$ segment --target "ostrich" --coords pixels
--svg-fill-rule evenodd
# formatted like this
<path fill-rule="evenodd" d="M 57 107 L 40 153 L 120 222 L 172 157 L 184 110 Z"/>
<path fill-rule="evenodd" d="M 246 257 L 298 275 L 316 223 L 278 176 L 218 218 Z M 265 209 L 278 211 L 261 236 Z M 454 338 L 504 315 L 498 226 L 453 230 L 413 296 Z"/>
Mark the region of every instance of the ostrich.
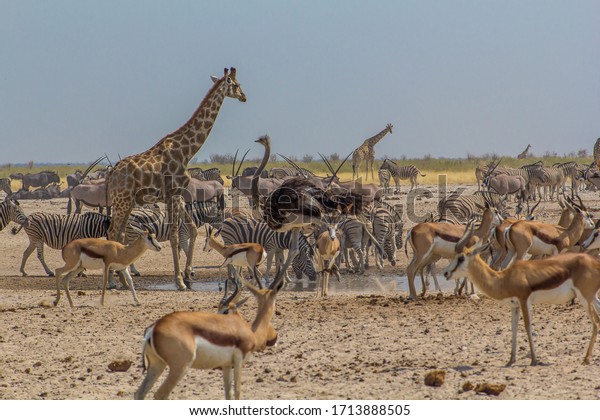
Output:
<path fill-rule="evenodd" d="M 278 282 L 283 275 L 298 252 L 298 241 L 301 228 L 321 221 L 323 215 L 332 213 L 343 214 L 360 214 L 362 210 L 362 197 L 350 192 L 343 194 L 335 194 L 330 191 L 319 188 L 309 179 L 293 178 L 285 182 L 268 196 L 264 204 L 263 220 L 267 223 L 270 228 L 279 231 L 292 231 L 292 245 L 282 269 L 277 272 L 274 282 Z"/>

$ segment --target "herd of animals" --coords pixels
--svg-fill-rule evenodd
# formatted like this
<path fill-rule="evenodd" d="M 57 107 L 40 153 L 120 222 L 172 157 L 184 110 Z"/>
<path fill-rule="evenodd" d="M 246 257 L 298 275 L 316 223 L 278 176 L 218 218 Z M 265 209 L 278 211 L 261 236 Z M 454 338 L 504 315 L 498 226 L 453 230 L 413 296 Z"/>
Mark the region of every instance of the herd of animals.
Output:
<path fill-rule="evenodd" d="M 146 374 L 134 398 L 143 399 L 168 366 L 168 374 L 154 398 L 167 398 L 188 369 L 222 369 L 226 399 L 241 397 L 241 369 L 248 355 L 275 344 L 278 334 L 272 324 L 276 299 L 287 280 L 289 266 L 298 278 L 320 279 L 317 296 L 327 296 L 330 273 L 341 279 L 341 264 L 349 271 L 363 273 L 368 268 L 370 255 L 374 254 L 376 267 L 382 267 L 386 260 L 393 266 L 402 246 L 413 255 L 407 267 L 410 299 L 419 299 L 414 281 L 419 273 L 424 296 L 430 274 L 439 290 L 434 265 L 442 257 L 450 261 L 443 276 L 457 280 L 457 292 L 469 282 L 491 298 L 510 302 L 512 314 L 512 345 L 509 366 L 516 361 L 517 325 L 521 314 L 528 337 L 532 364 L 539 363 L 533 346 L 530 315 L 532 303 L 564 303 L 577 298 L 589 315 L 594 330 L 583 363 L 590 363 L 600 321 L 600 262 L 595 255 L 600 247 L 600 231 L 579 195 L 582 188 L 594 188 L 598 166 L 581 167 L 571 162 L 547 167 L 542 162 L 512 170 L 494 162 L 475 170 L 481 190 L 468 196 L 455 192 L 439 201 L 437 212 L 408 230 L 403 242 L 404 214 L 385 200 L 393 178 L 398 192 L 400 180 L 410 180 L 412 191 L 418 184 L 418 176 L 426 176 L 414 166 L 400 166 L 386 159 L 379 170 L 380 185 L 359 181 L 341 182 L 336 175 L 345 161 L 336 168 L 322 155 L 331 175 L 320 178 L 286 158 L 290 166 L 265 171 L 271 152 L 271 138 L 262 135 L 256 142 L 265 148 L 260 166 L 240 172 L 244 158 L 236 168 L 237 153 L 232 169 L 231 182 L 232 207 L 226 208 L 224 182 L 218 169 L 188 169 L 188 163 L 206 141 L 225 98 L 247 101 L 233 68 L 224 70 L 223 77 L 213 77 L 213 85 L 188 122 L 144 152 L 124 158 L 104 171 L 78 173 L 68 177 L 67 193 L 61 192 L 56 173 L 17 175 L 24 187 L 14 194 L 5 178 L 0 184 L 8 196 L 0 205 L 0 230 L 11 221 L 21 226 L 12 233 L 24 230 L 30 242 L 23 255 L 20 271 L 26 277 L 25 264 L 34 249 L 47 274 L 56 277 L 57 294 L 54 304 L 58 306 L 63 288 L 71 307 L 75 306 L 69 291 L 69 280 L 89 269 L 103 269 L 102 305 L 114 271 L 131 291 L 134 303 L 139 304 L 131 274 L 140 275 L 134 263 L 146 250 L 161 251 L 161 242 L 171 241 L 175 284 L 179 290 L 191 289 L 193 248 L 199 229 L 205 230 L 204 250 L 216 250 L 230 271 L 217 313 L 181 311 L 166 315 L 148 327 L 143 339 L 143 357 Z M 42 188 L 49 192 L 52 188 L 69 197 L 69 214 L 23 213 L 18 200 Z M 374 145 L 394 128 L 390 125 L 351 152 L 354 178 L 358 177 L 362 163 L 366 164 L 365 180 L 373 177 Z M 555 224 L 535 221 L 535 212 L 542 200 L 558 199 L 564 210 Z M 61 250 L 64 265 L 52 272 L 43 259 L 44 245 Z M 256 299 L 256 317 L 249 323 L 240 314 L 244 289 Z M 81 204 L 110 211 L 81 213 Z M 178 258 L 181 249 L 187 257 L 182 271 Z M 510 201 L 516 201 L 516 214 L 508 214 Z M 600 138 L 593 153 L 600 157 Z M 242 268 L 247 268 L 251 279 L 244 278 Z M 258 270 L 262 262 L 267 262 L 263 274 Z M 518 157 L 527 157 L 529 147 Z M 270 272 L 274 259 L 275 273 Z"/>

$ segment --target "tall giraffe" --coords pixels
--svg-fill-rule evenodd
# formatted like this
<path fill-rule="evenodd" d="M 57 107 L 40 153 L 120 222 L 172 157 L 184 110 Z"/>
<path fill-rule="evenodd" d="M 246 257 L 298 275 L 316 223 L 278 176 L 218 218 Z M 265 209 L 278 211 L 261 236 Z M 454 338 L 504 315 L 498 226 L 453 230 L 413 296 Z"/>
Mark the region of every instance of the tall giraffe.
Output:
<path fill-rule="evenodd" d="M 386 128 L 374 136 L 365 140 L 353 153 L 352 157 L 353 179 L 359 176 L 359 169 L 363 161 L 366 161 L 366 175 L 365 180 L 368 179 L 369 168 L 370 166 L 372 179 L 374 180 L 373 168 L 375 156 L 374 147 L 388 132 L 392 133 L 393 124 L 387 124 Z"/>
<path fill-rule="evenodd" d="M 517 156 L 517 159 L 526 159 L 529 155 L 529 149 L 532 147 L 530 146 L 532 145 L 528 144 L 525 150 Z"/>
<path fill-rule="evenodd" d="M 147 151 L 120 160 L 109 173 L 107 183 L 112 205 L 112 220 L 108 234 L 109 239 L 125 241 L 125 228 L 130 214 L 135 204 L 145 204 L 151 202 L 161 201 L 165 203 L 169 219 L 176 227 L 180 221 L 189 225 L 190 241 L 189 246 L 190 251 L 186 263 L 183 281 L 179 263 L 178 240 L 178 228 L 171 229 L 170 243 L 172 248 L 176 286 L 180 291 L 191 287 L 189 279 L 196 232 L 191 216 L 185 211 L 183 195 L 191 178 L 187 170 L 188 163 L 203 145 L 212 129 L 225 97 L 237 99 L 243 103 L 247 100 L 237 80 L 235 68 L 226 69 L 222 78 L 211 76 L 214 84 L 190 119 L 176 131 L 166 136 Z"/>

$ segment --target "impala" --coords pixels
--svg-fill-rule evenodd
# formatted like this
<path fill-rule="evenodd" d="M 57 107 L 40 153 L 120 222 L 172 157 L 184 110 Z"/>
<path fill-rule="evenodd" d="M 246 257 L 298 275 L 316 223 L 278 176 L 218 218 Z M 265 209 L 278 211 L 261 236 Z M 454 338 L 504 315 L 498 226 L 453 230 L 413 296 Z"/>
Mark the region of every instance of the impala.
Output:
<path fill-rule="evenodd" d="M 543 303 L 562 304 L 577 297 L 592 321 L 592 335 L 583 363 L 589 365 L 600 322 L 600 301 L 597 296 L 600 285 L 600 261 L 589 255 L 581 253 L 567 253 L 540 260 L 520 260 L 515 262 L 505 270 L 495 271 L 479 255 L 489 246 L 489 242 L 476 248 L 464 248 L 473 235 L 473 229 L 469 228 L 456 245 L 456 256 L 443 274 L 447 279 L 467 276 L 482 292 L 493 299 L 509 302 L 511 306 L 512 320 L 511 324 L 512 338 L 511 356 L 507 366 L 511 365 L 516 361 L 517 331 L 520 309 L 530 345 L 531 364 L 535 366 L 538 362 L 534 347 L 530 314 L 532 304 Z"/>

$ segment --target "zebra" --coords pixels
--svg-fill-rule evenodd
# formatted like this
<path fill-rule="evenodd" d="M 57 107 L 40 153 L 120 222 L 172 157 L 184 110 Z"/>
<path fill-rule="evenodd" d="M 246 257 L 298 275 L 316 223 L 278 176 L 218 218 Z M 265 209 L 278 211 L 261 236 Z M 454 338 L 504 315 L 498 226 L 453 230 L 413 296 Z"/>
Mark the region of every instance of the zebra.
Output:
<path fill-rule="evenodd" d="M 21 226 L 26 225 L 28 222 L 27 216 L 23 212 L 18 201 L 10 198 L 0 202 L 0 231 L 6 227 L 11 221 L 21 225 Z"/>
<path fill-rule="evenodd" d="M 146 209 L 134 209 L 131 213 L 129 221 L 126 229 L 126 243 L 133 243 L 139 235 L 139 230 L 147 230 L 155 235 L 158 242 L 163 242 L 170 241 L 171 223 L 169 223 L 166 212 Z M 220 228 L 223 220 L 221 212 L 218 211 L 216 203 L 212 202 L 195 202 L 186 204 L 186 210 L 191 216 L 197 229 L 206 223 L 212 224 L 215 228 Z M 187 258 L 189 258 L 188 248 L 189 242 L 189 228 L 187 224 L 180 222 L 178 229 L 178 242 L 181 250 L 183 250 Z M 130 267 L 131 273 L 135 276 L 141 275 L 133 263 Z"/>
<path fill-rule="evenodd" d="M 225 183 L 221 175 L 220 169 L 215 167 L 216 168 L 211 168 L 204 170 L 200 168 L 192 168 L 188 169 L 190 176 L 197 179 L 202 181 L 213 180 L 217 181 L 222 185 Z"/>
<path fill-rule="evenodd" d="M 61 249 L 66 245 L 73 240 L 83 238 L 95 238 L 106 237 L 108 228 L 110 224 L 110 220 L 108 216 L 97 213 L 73 214 L 69 215 L 61 214 L 52 214 L 37 212 L 28 216 L 27 223 L 23 226 L 29 239 L 29 245 L 24 252 L 20 269 L 23 276 L 29 275 L 25 272 L 25 265 L 33 250 L 37 248 L 37 255 L 47 275 L 53 278 L 54 274 L 49 268 L 44 259 L 44 244 L 54 249 Z M 17 234 L 20 229 L 13 229 L 12 233 Z"/>
<path fill-rule="evenodd" d="M 270 269 L 274 256 L 276 259 L 276 265 L 279 269 L 283 263 L 283 250 L 289 249 L 292 245 L 292 232 L 278 232 L 272 229 L 264 222 L 259 221 L 241 216 L 234 216 L 223 221 L 220 233 L 226 246 L 241 243 L 257 243 L 263 246 L 267 252 L 266 268 L 265 277 L 269 276 Z M 313 261 L 314 250 L 313 249 L 304 235 L 299 235 L 299 252 L 291 264 L 298 279 L 302 278 L 303 274 L 307 275 L 310 281 L 316 281 L 316 272 Z"/>
<path fill-rule="evenodd" d="M 0 178 L 0 189 L 4 191 L 6 193 L 6 197 L 12 196 L 13 192 L 11 188 L 11 179 L 9 178 Z"/>
<path fill-rule="evenodd" d="M 402 216 L 393 207 L 386 203 L 382 202 L 377 202 L 371 216 L 371 220 L 373 231 L 373 235 L 384 251 L 383 259 L 387 258 L 392 266 L 396 266 L 396 254 L 398 247 L 402 248 L 402 231 L 403 227 Z"/>
<path fill-rule="evenodd" d="M 562 185 L 564 192 L 564 186 L 566 179 L 565 171 L 563 168 L 555 167 L 549 168 L 541 168 L 540 170 L 533 179 L 532 185 L 537 188 L 540 198 L 542 195 L 541 189 L 543 188 L 543 196 L 545 200 L 549 197 L 551 200 L 556 192 L 557 198 Z"/>
<path fill-rule="evenodd" d="M 417 179 L 417 175 L 426 176 L 426 175 L 421 173 L 417 167 L 413 165 L 404 166 L 400 166 L 396 163 L 388 159 L 385 159 L 380 169 L 387 169 L 394 181 L 396 188 L 396 193 L 399 193 L 400 189 L 399 185 L 399 181 L 409 179 L 411 183 L 411 192 L 418 184 Z"/>
<path fill-rule="evenodd" d="M 350 216 L 344 218 L 340 223 L 338 230 L 340 234 L 341 254 L 346 264 L 347 269 L 363 274 L 368 266 L 368 256 L 367 248 L 369 239 L 376 249 L 376 264 L 378 268 L 382 268 L 384 251 L 381 245 L 371 233 L 365 223 L 354 216 Z M 352 268 L 350 264 L 350 257 L 352 260 Z M 359 257 L 357 262 L 355 254 Z M 353 253 L 349 252 L 353 249 Z"/>
<path fill-rule="evenodd" d="M 440 216 L 437 222 L 447 222 L 455 224 L 463 224 L 473 217 L 479 217 L 487 205 L 495 207 L 501 214 L 505 207 L 506 197 L 492 192 L 478 191 L 471 195 L 462 195 L 453 193 L 449 196 L 444 198 L 438 202 L 438 212 Z"/>
<path fill-rule="evenodd" d="M 384 168 L 384 169 L 380 168 L 378 172 L 378 176 L 380 181 L 380 186 L 383 190 L 384 194 L 390 193 L 389 192 L 391 176 L 391 175 L 389 170 Z"/>
<path fill-rule="evenodd" d="M 306 178 L 315 176 L 315 174 L 309 170 L 304 168 L 298 168 L 298 169 L 290 167 L 277 167 L 271 169 L 269 173 L 269 177 L 277 179 L 283 179 L 287 177 L 293 177 L 302 176 Z"/>

